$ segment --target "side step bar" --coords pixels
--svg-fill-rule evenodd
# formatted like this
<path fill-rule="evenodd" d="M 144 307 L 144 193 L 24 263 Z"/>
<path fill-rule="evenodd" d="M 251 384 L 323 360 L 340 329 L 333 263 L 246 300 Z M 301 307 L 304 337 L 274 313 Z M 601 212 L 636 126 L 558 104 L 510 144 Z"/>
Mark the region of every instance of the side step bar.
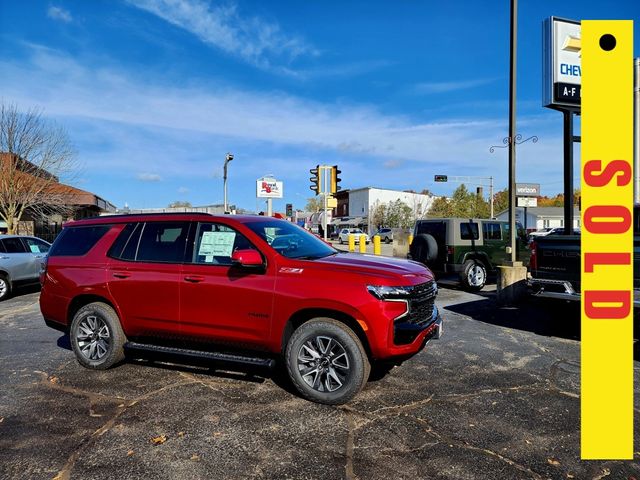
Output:
<path fill-rule="evenodd" d="M 248 356 L 245 355 L 180 348 L 132 342 L 127 342 L 124 346 L 125 350 L 173 356 L 185 357 L 194 359 L 211 361 L 231 365 L 259 368 L 273 369 L 276 363 L 274 359 Z"/>

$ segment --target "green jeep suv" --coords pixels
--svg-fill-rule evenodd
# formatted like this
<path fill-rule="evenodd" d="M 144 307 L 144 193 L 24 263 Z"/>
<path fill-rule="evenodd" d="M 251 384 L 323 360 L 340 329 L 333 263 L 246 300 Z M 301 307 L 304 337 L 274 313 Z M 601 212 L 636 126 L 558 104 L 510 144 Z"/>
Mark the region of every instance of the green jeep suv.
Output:
<path fill-rule="evenodd" d="M 509 224 L 505 221 L 482 219 L 443 218 L 418 220 L 414 227 L 414 238 L 410 248 L 409 257 L 426 265 L 439 276 L 454 274 L 458 275 L 464 288 L 470 291 L 477 291 L 482 289 L 487 282 L 487 272 L 492 272 L 507 258 L 506 249 L 510 242 Z M 525 232 L 518 223 L 517 248 L 517 258 L 526 265 L 529 257 Z"/>

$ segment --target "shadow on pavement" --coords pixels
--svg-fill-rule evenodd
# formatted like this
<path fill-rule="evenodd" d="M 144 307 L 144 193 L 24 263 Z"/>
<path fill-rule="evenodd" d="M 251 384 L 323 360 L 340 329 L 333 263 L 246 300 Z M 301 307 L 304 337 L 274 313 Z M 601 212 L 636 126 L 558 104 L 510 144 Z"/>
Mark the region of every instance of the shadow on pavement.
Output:
<path fill-rule="evenodd" d="M 288 377 L 285 366 L 278 359 L 273 369 L 222 363 L 209 360 L 169 354 L 160 354 L 149 352 L 136 352 L 134 356 L 127 352 L 127 357 L 123 364 L 129 364 L 144 367 L 156 368 L 195 374 L 207 375 L 213 377 L 237 380 L 254 383 L 263 383 L 266 379 L 270 379 L 281 388 L 292 394 L 300 396 Z M 67 350 L 72 351 L 69 334 L 58 337 L 57 347 Z"/>
<path fill-rule="evenodd" d="M 469 317 L 482 322 L 504 327 L 527 331 L 540 335 L 557 337 L 574 340 L 580 340 L 581 315 L 579 303 L 551 299 L 528 297 L 521 305 L 514 307 L 499 307 L 496 303 L 496 296 L 494 292 L 478 292 L 483 298 L 478 300 L 444 307 L 444 309 Z M 640 312 L 635 312 L 634 317 L 634 341 L 633 352 L 634 360 L 640 361 Z"/>
<path fill-rule="evenodd" d="M 539 335 L 560 337 L 560 338 L 580 340 L 580 305 L 576 302 L 550 301 L 538 298 L 529 298 L 517 307 L 499 307 L 496 303 L 495 293 L 485 294 L 480 293 L 484 298 L 474 301 L 443 307 L 447 310 L 470 317 L 476 320 L 499 326 L 528 331 Z"/>
<path fill-rule="evenodd" d="M 9 298 L 13 298 L 21 296 L 39 292 L 41 288 L 39 282 L 34 284 L 22 285 L 18 286 L 14 286 Z"/>

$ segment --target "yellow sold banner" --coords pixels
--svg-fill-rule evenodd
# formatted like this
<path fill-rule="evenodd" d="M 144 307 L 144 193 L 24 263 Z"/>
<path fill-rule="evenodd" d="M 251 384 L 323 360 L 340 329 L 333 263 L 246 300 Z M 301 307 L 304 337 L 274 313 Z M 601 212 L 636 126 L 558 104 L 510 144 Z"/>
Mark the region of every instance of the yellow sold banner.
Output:
<path fill-rule="evenodd" d="M 633 21 L 582 21 L 582 78 L 582 186 L 581 326 L 581 459 L 633 459 L 633 158 Z"/>

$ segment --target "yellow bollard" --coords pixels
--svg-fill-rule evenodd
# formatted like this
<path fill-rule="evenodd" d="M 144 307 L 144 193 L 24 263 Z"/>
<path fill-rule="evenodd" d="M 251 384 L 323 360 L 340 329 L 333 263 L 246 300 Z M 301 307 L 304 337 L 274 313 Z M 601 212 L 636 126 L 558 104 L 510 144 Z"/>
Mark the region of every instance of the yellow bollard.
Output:
<path fill-rule="evenodd" d="M 359 252 L 362 253 L 366 253 L 366 236 L 365 234 L 361 234 L 359 238 Z"/>
<path fill-rule="evenodd" d="M 375 235 L 373 238 L 373 247 L 374 255 L 381 255 L 381 240 L 379 235 Z"/>
<path fill-rule="evenodd" d="M 349 252 L 355 252 L 355 235 L 353 234 L 348 234 L 348 238 Z"/>
<path fill-rule="evenodd" d="M 413 241 L 413 234 L 409 234 L 408 237 L 408 245 L 410 246 Z"/>

